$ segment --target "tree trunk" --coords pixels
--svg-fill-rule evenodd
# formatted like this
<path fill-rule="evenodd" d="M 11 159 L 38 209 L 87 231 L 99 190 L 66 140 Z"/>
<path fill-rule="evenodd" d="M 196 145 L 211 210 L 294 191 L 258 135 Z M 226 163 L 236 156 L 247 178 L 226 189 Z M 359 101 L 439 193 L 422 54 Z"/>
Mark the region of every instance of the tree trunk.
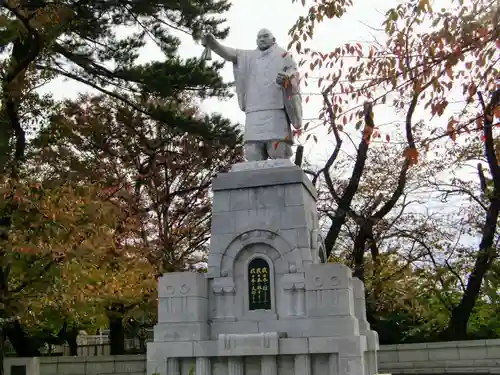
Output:
<path fill-rule="evenodd" d="M 497 251 L 494 245 L 494 239 L 500 208 L 500 198 L 497 191 L 496 197 L 492 200 L 488 210 L 485 223 L 483 230 L 483 234 L 475 264 L 473 269 L 468 279 L 466 289 L 459 304 L 454 308 L 448 325 L 446 334 L 448 339 L 459 340 L 465 339 L 467 335 L 467 328 L 468 322 L 475 306 L 476 301 L 480 293 L 483 280 L 485 275 L 489 270 Z"/>
<path fill-rule="evenodd" d="M 367 239 L 366 234 L 366 229 L 364 223 L 360 227 L 355 239 L 354 244 L 353 255 L 354 269 L 353 276 L 358 278 L 364 283 L 365 278 L 364 259 L 366 240 Z"/>
<path fill-rule="evenodd" d="M 0 375 L 4 375 L 4 363 L 5 345 L 5 335 L 3 327 L 0 327 Z"/>
<path fill-rule="evenodd" d="M 40 352 L 34 340 L 27 336 L 19 321 L 16 320 L 10 324 L 6 325 L 4 328 L 5 335 L 13 346 L 16 352 L 17 356 L 22 357 L 36 357 L 40 356 Z"/>
<path fill-rule="evenodd" d="M 112 304 L 108 309 L 108 318 L 110 333 L 110 355 L 121 355 L 125 354 L 125 331 L 123 321 L 126 310 L 123 304 Z"/>
<path fill-rule="evenodd" d="M 66 328 L 62 336 L 68 345 L 70 350 L 70 355 L 73 356 L 77 356 L 78 354 L 78 346 L 77 339 L 79 331 L 78 327 L 75 326 L 68 330 L 67 328 Z"/>

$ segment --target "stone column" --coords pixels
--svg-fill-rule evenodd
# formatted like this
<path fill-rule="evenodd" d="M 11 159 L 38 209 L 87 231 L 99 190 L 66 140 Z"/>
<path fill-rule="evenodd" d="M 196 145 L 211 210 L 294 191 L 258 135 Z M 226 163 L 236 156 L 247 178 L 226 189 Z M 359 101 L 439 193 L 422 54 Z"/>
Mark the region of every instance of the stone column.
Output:
<path fill-rule="evenodd" d="M 212 289 L 215 297 L 216 309 L 215 319 L 222 319 L 220 320 L 229 319 L 234 320 L 234 311 L 235 289 L 234 282 L 232 278 L 228 277 L 222 277 L 214 280 L 214 285 Z"/>
<path fill-rule="evenodd" d="M 196 360 L 196 372 L 195 370 L 196 375 L 211 375 L 211 365 L 210 358 L 206 357 L 198 357 Z"/>
<path fill-rule="evenodd" d="M 305 316 L 305 290 L 304 273 L 295 273 L 295 267 L 291 267 L 290 272 L 294 272 L 292 273 L 283 275 L 282 282 L 284 304 L 287 308 L 288 311 L 286 312 L 288 316 Z"/>
<path fill-rule="evenodd" d="M 167 375 L 180 375 L 180 366 L 179 359 L 177 358 L 168 358 L 167 361 Z"/>
<path fill-rule="evenodd" d="M 329 370 L 328 374 L 331 375 L 338 375 L 339 373 L 339 367 L 338 358 L 338 354 L 334 353 L 336 354 L 330 354 L 329 357 Z"/>
<path fill-rule="evenodd" d="M 305 283 L 300 283 L 296 285 L 296 315 L 301 317 L 306 315 L 305 314 Z"/>
<path fill-rule="evenodd" d="M 311 371 L 310 356 L 308 355 L 296 355 L 294 359 L 294 371 L 295 375 L 311 375 Z"/>
<path fill-rule="evenodd" d="M 343 357 L 341 356 L 339 360 L 339 375 L 355 375 L 366 374 L 364 364 L 364 358 L 360 356 L 358 357 Z"/>
<path fill-rule="evenodd" d="M 229 357 L 228 360 L 228 375 L 244 375 L 244 365 L 242 357 Z"/>
<path fill-rule="evenodd" d="M 277 365 L 276 356 L 263 356 L 261 360 L 261 375 L 277 375 L 278 371 L 277 369 Z"/>

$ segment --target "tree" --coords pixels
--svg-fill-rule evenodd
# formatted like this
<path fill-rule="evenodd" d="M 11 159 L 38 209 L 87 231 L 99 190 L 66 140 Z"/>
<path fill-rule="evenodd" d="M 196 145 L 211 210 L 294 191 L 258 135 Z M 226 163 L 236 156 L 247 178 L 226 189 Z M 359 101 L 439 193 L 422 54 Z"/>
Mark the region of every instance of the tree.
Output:
<path fill-rule="evenodd" d="M 302 41 L 312 38 L 315 25 L 327 19 L 341 17 L 352 2 L 342 0 L 334 1 L 326 0 L 310 7 L 308 17 L 301 17 L 289 32 L 292 37 L 289 47 L 295 47 L 297 52 L 305 56 L 300 62 L 302 66 L 310 59 L 310 69 L 323 68 L 330 71 L 320 79 L 319 86 L 329 88 L 332 82 L 339 81 L 340 91 L 334 93 L 334 113 L 343 123 L 352 122 L 351 113 L 362 120 L 363 113 L 359 105 L 349 106 L 367 101 L 384 104 L 388 100 L 392 100 L 396 108 L 405 107 L 417 91 L 422 95 L 416 103 L 423 101 L 432 116 L 440 117 L 447 114 L 449 93 L 462 92 L 466 98 L 464 107 L 449 119 L 445 131 L 435 135 L 437 129 L 433 129 L 432 136 L 422 141 L 424 145 L 446 135 L 454 139 L 461 133 L 482 130 L 483 115 L 475 96 L 478 91 L 492 93 L 498 86 L 496 79 L 499 73 L 498 67 L 500 43 L 500 32 L 497 27 L 500 13 L 494 2 L 486 0 L 475 2 L 470 6 L 464 5 L 462 0 L 453 1 L 450 7 L 435 12 L 428 1 L 408 1 L 388 10 L 383 25 L 385 29 L 385 43 L 375 41 L 365 50 L 360 43 L 347 43 L 330 51 L 314 51 L 303 47 Z M 344 64 L 344 58 L 356 57 L 356 64 Z M 336 72 L 332 69 L 340 64 L 340 69 Z M 362 124 L 358 120 L 357 129 Z"/>
<path fill-rule="evenodd" d="M 464 166 L 478 160 L 477 169 L 478 178 L 475 184 L 455 177 L 449 185 L 441 183 L 438 187 L 445 198 L 459 194 L 466 196 L 469 200 L 471 205 L 476 207 L 474 217 L 485 217 L 468 230 L 480 238 L 479 247 L 475 254 L 471 269 L 466 282 L 462 281 L 463 293 L 462 297 L 453 308 L 448 327 L 447 336 L 453 338 L 464 338 L 467 334 L 468 323 L 477 301 L 480 297 L 482 286 L 488 273 L 492 268 L 499 251 L 498 244 L 500 236 L 498 232 L 498 221 L 500 209 L 500 170 L 498 165 L 499 139 L 493 134 L 494 108 L 500 105 L 500 88 L 492 96 L 488 104 L 485 104 L 482 94 L 478 93 L 484 109 L 484 125 L 482 142 L 476 139 L 469 142 L 461 149 L 457 156 L 457 160 Z"/>
<path fill-rule="evenodd" d="M 229 8 L 229 4 L 224 0 L 209 1 L 202 4 L 188 0 L 179 5 L 165 0 L 136 2 L 118 2 L 58 0 L 49 2 L 7 0 L 0 3 L 0 43 L 4 58 L 1 63 L 2 75 L 2 104 L 0 130 L 0 176 L 18 178 L 26 158 L 26 134 L 31 124 L 22 116 L 27 107 L 36 118 L 36 111 L 46 104 L 51 105 L 50 98 L 44 98 L 44 103 L 33 93 L 34 79 L 49 81 L 61 77 L 77 81 L 120 101 L 149 118 L 159 121 L 173 133 L 182 134 L 186 132 L 196 134 L 207 140 L 218 140 L 222 145 L 235 144 L 238 136 L 233 126 L 219 117 L 201 116 L 188 111 L 177 111 L 178 106 L 193 99 L 227 95 L 227 85 L 223 83 L 218 71 L 222 64 L 208 64 L 196 59 L 181 60 L 176 54 L 180 40 L 172 34 L 173 30 L 192 34 L 196 37 L 205 29 L 224 39 L 228 30 L 220 28 L 224 20 L 216 16 Z M 146 45 L 146 41 L 152 41 L 165 55 L 165 60 L 138 65 L 136 61 L 140 50 Z M 0 225 L 6 243 L 10 230 L 11 218 L 6 215 Z M 116 29 L 121 26 L 129 26 L 139 32 L 122 37 Z"/>
<path fill-rule="evenodd" d="M 41 131 L 39 137 L 33 141 L 33 157 L 40 162 L 40 168 L 28 172 L 59 180 L 103 182 L 106 193 L 141 219 L 140 239 L 144 247 L 149 249 L 150 263 L 157 264 L 161 273 L 184 268 L 186 260 L 195 252 L 204 251 L 210 228 L 211 206 L 208 194 L 212 178 L 215 174 L 241 159 L 241 147 L 229 147 L 202 138 L 176 132 L 164 127 L 161 122 L 149 120 L 141 113 L 117 101 L 98 96 L 82 96 L 78 101 L 66 101 L 49 126 Z M 196 107 L 190 106 L 178 111 L 197 111 Z"/>
<path fill-rule="evenodd" d="M 163 126 L 162 122 L 149 119 L 142 113 L 115 99 L 108 99 L 102 96 L 83 96 L 76 101 L 68 101 L 62 104 L 50 123 L 33 142 L 31 155 L 40 167 L 29 172 L 55 181 L 64 180 L 101 183 L 113 202 L 139 219 L 139 229 L 135 240 L 144 251 L 144 255 L 155 268 L 155 274 L 182 270 L 206 257 L 210 228 L 211 209 L 209 190 L 213 176 L 241 158 L 241 147 L 234 148 L 197 136 L 179 133 Z M 107 310 L 111 333 L 112 354 L 123 354 L 124 323 L 125 317 L 136 304 L 122 300 L 110 303 Z M 170 103 L 180 111 L 188 111 L 199 116 L 196 107 Z"/>
<path fill-rule="evenodd" d="M 374 105 L 391 101 L 396 111 L 406 109 L 405 129 L 407 138 L 406 163 L 411 165 L 416 162 L 422 149 L 429 150 L 430 145 L 446 136 L 456 141 L 459 134 L 481 132 L 489 172 L 493 181 L 498 173 L 497 152 L 493 127 L 498 124 L 493 118 L 500 118 L 500 108 L 498 101 L 498 62 L 500 58 L 500 32 L 499 27 L 500 11 L 493 1 L 479 1 L 469 6 L 457 0 L 448 8 L 434 12 L 429 1 L 409 1 L 387 11 L 385 23 L 385 43 L 375 42 L 366 49 L 359 43 L 347 43 L 331 51 L 311 51 L 302 44 L 312 38 L 315 24 L 343 15 L 352 2 L 339 0 L 315 2 L 309 9 L 307 17 L 301 17 L 289 32 L 292 38 L 290 45 L 305 56 L 299 64 L 310 62 L 310 69 L 323 68 L 324 76 L 319 78 L 318 86 L 322 87 L 326 106 L 319 118 L 330 118 L 326 123 L 334 133 L 339 147 L 338 129 L 356 121 L 356 129 L 360 129 L 365 117 L 365 134 L 381 136 L 375 125 L 368 126 L 365 100 Z M 451 316 L 448 330 L 454 338 L 466 337 L 467 323 L 472 313 L 485 276 L 491 266 L 497 250 L 494 241 L 498 217 L 496 191 L 492 188 L 475 265 L 471 271 L 461 302 L 455 307 Z M 365 162 L 362 156 L 369 147 L 362 141 L 359 147 L 354 171 L 348 186 L 338 198 L 332 193 L 340 206 L 326 239 L 327 248 L 332 248 L 348 215 L 354 216 L 351 206 Z M 432 129 L 417 142 L 411 133 L 413 112 L 422 103 L 430 116 L 438 118 L 449 115 L 446 127 Z M 450 95 L 461 91 L 465 97 L 463 108 L 450 105 Z M 366 218 L 361 218 L 365 229 L 359 231 L 359 243 L 363 243 L 363 237 L 372 238 Z M 488 93 L 493 99 L 487 104 L 475 98 L 478 92 Z M 356 57 L 356 64 L 343 64 L 346 57 Z M 329 161 L 323 170 L 326 178 L 333 161 Z M 400 176 L 404 188 L 404 164 Z M 332 69 L 340 65 L 338 72 Z M 339 87 L 337 93 L 331 90 Z M 456 113 L 450 113 L 455 107 Z M 364 104 L 365 110 L 359 109 Z"/>
<path fill-rule="evenodd" d="M 52 77 L 65 77 L 85 84 L 103 93 L 127 103 L 138 111 L 160 120 L 173 129 L 200 134 L 207 138 L 217 138 L 229 143 L 235 142 L 233 129 L 214 122 L 209 118 L 194 118 L 188 113 L 178 113 L 151 101 L 149 108 L 138 104 L 140 98 L 153 96 L 183 102 L 185 92 L 192 92 L 202 98 L 227 94 L 227 85 L 223 83 L 218 73 L 221 65 L 216 63 L 209 66 L 197 59 L 181 60 L 176 54 L 180 40 L 171 33 L 175 30 L 198 36 L 204 29 L 223 39 L 229 30 L 220 28 L 224 20 L 214 15 L 225 12 L 230 6 L 226 0 L 213 0 L 200 4 L 194 1 L 186 1 L 178 4 L 163 0 L 131 2 L 120 2 L 69 0 L 25 2 L 13 0 L 4 0 L 0 6 L 1 50 L 7 53 L 3 61 L 2 94 L 3 98 L 0 173 L 17 167 L 24 157 L 26 141 L 25 129 L 20 120 L 19 109 L 22 104 L 22 93 L 29 78 L 27 74 L 31 70 Z M 146 41 L 151 41 L 165 54 L 166 60 L 140 65 L 136 63 L 140 49 L 146 45 Z M 120 38 L 117 28 L 121 26 L 129 26 L 139 31 Z"/>
<path fill-rule="evenodd" d="M 110 264 L 110 258 L 116 262 L 118 250 L 126 251 L 127 256 L 120 261 L 135 260 L 130 250 L 117 246 L 116 231 L 123 227 L 123 217 L 115 205 L 102 200 L 97 186 L 64 184 L 57 186 L 46 187 L 38 183 L 3 180 L 1 187 L 0 211 L 2 220 L 9 220 L 9 236 L 2 235 L 0 246 L 2 250 L 1 294 L 2 341 L 6 336 L 21 356 L 38 355 L 38 346 L 28 339 L 22 327 L 23 323 L 42 317 L 45 313 L 56 310 L 65 317 L 70 316 L 84 303 L 89 307 L 99 302 L 99 297 L 113 295 L 117 298 L 124 293 L 138 293 L 133 287 L 106 291 L 111 287 L 99 280 L 99 288 L 95 287 L 96 274 L 102 279 L 110 277 L 117 278 L 141 277 L 149 282 L 150 270 L 146 269 L 144 273 L 136 266 L 125 273 L 123 267 L 114 271 L 98 266 Z M 123 279 L 121 287 L 129 282 Z"/>

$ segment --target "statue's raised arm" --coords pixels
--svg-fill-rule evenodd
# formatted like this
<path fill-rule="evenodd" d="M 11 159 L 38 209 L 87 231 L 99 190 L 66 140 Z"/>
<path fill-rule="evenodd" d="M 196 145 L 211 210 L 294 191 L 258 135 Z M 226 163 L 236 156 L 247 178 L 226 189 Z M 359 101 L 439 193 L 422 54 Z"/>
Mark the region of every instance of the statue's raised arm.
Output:
<path fill-rule="evenodd" d="M 231 62 L 235 64 L 237 63 L 237 53 L 236 49 L 222 45 L 221 43 L 216 40 L 213 34 L 209 33 L 202 36 L 201 43 L 204 47 L 208 47 L 218 55 L 227 61 Z"/>

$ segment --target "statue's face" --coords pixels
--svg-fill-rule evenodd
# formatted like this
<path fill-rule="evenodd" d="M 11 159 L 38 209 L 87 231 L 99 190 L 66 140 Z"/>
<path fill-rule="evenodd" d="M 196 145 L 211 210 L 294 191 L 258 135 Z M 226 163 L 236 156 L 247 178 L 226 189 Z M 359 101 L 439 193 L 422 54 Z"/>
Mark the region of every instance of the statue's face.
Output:
<path fill-rule="evenodd" d="M 270 47 L 275 43 L 275 39 L 273 35 L 270 31 L 266 29 L 263 29 L 258 32 L 257 39 L 257 43 L 258 49 L 262 51 L 266 50 Z"/>

